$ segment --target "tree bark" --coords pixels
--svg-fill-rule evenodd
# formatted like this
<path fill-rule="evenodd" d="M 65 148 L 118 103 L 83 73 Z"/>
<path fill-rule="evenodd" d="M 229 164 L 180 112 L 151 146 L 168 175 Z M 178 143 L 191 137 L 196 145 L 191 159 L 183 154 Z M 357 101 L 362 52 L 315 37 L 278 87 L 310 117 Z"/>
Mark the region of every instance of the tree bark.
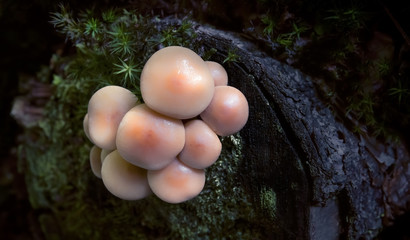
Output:
<path fill-rule="evenodd" d="M 364 238 L 370 239 L 376 236 L 384 225 L 389 225 L 398 216 L 409 210 L 410 202 L 410 158 L 406 147 L 400 143 L 393 144 L 378 142 L 373 139 L 353 134 L 332 112 L 320 99 L 311 78 L 296 70 L 271 58 L 254 44 L 233 33 L 229 33 L 198 25 L 197 30 L 205 49 L 216 48 L 218 53 L 215 59 L 220 61 L 227 56 L 229 51 L 234 51 L 239 57 L 239 61 L 227 64 L 229 83 L 243 91 L 248 99 L 250 107 L 250 120 L 241 133 L 244 140 L 243 148 L 244 160 L 243 167 L 249 171 L 246 184 L 251 195 L 256 195 L 264 188 L 272 189 L 276 193 L 277 201 L 274 223 L 278 226 L 280 234 L 283 238 L 314 239 Z"/>

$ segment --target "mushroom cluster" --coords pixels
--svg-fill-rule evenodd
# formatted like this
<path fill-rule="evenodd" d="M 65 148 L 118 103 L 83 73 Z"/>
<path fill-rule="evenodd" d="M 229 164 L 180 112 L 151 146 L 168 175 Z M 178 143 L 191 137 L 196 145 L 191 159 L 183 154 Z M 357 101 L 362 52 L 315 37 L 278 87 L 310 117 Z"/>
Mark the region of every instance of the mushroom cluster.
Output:
<path fill-rule="evenodd" d="M 85 134 L 94 145 L 90 153 L 90 162 L 93 173 L 102 180 L 107 190 L 117 197 L 127 200 L 136 200 L 141 199 L 153 193 L 164 201 L 171 203 L 180 203 L 193 198 L 201 192 L 205 184 L 205 169 L 213 164 L 221 153 L 222 145 L 218 136 L 225 136 L 238 132 L 246 124 L 249 112 L 247 100 L 241 91 L 228 85 L 228 77 L 224 68 L 218 63 L 204 60 L 190 49 L 177 46 L 171 46 L 159 50 L 150 57 L 143 68 L 140 79 L 140 86 L 143 103 L 129 90 L 118 86 L 106 86 L 95 92 L 89 101 L 88 110 L 83 123 Z"/>

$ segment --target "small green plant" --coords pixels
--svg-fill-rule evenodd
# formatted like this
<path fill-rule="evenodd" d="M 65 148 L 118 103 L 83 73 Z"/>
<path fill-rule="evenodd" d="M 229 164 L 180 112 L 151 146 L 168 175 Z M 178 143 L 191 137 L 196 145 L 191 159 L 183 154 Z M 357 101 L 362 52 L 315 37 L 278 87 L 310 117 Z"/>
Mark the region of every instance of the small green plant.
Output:
<path fill-rule="evenodd" d="M 288 49 L 292 48 L 295 43 L 296 40 L 300 39 L 302 33 L 305 33 L 309 28 L 306 24 L 301 24 L 295 21 L 291 23 L 291 27 L 286 29 L 284 33 L 283 30 L 279 32 L 279 27 L 273 18 L 273 17 L 267 14 L 261 17 L 261 21 L 265 26 L 263 30 L 264 35 L 268 37 L 270 39 L 274 39 L 275 42 L 282 46 L 283 46 Z"/>
<path fill-rule="evenodd" d="M 270 36 L 274 33 L 276 25 L 275 21 L 272 18 L 270 14 L 267 14 L 261 17 L 261 19 L 262 23 L 266 25 L 263 30 L 263 33 L 268 36 Z"/>
<path fill-rule="evenodd" d="M 94 18 L 90 18 L 85 24 L 85 32 L 84 30 L 85 35 L 87 35 L 91 36 L 91 38 L 95 39 L 100 32 L 99 25 L 99 21 Z"/>
<path fill-rule="evenodd" d="M 114 54 L 118 54 L 122 56 L 130 55 L 136 52 L 136 43 L 132 41 L 135 40 L 129 32 L 127 32 L 126 25 L 125 27 L 124 23 L 120 22 L 112 27 L 112 31 L 108 32 L 110 35 L 111 42 L 109 44 L 109 48 L 111 53 Z"/>
<path fill-rule="evenodd" d="M 391 61 L 390 61 L 386 59 L 381 59 L 375 63 L 378 74 L 380 78 L 388 77 L 389 75 L 392 71 L 392 66 Z"/>
<path fill-rule="evenodd" d="M 401 103 L 408 98 L 409 95 L 410 97 L 410 90 L 402 86 L 402 82 L 400 81 L 398 81 L 398 86 L 389 89 L 389 94 L 390 96 L 394 96 L 397 100 L 399 104 L 403 104 Z"/>
<path fill-rule="evenodd" d="M 194 38 L 196 38 L 196 34 L 192 29 L 192 24 L 188 20 L 184 20 L 181 25 L 180 27 L 176 28 L 173 26 L 171 26 L 161 32 L 161 36 L 159 40 L 156 41 L 158 41 L 165 46 L 170 46 L 174 45 L 183 46 L 189 46 L 190 44 L 190 40 Z"/>
<path fill-rule="evenodd" d="M 131 81 L 133 85 L 137 85 L 136 84 L 134 81 L 139 78 L 139 73 L 141 73 L 141 67 L 138 67 L 136 63 L 135 65 L 133 59 L 128 60 L 128 63 L 125 62 L 121 59 L 118 60 L 122 63 L 120 64 L 113 63 L 116 69 L 117 70 L 113 73 L 116 74 L 122 74 L 123 76 L 123 80 L 122 82 L 124 86 L 127 80 Z"/>
<path fill-rule="evenodd" d="M 367 13 L 363 12 L 359 7 L 355 5 L 351 5 L 351 6 L 344 7 L 328 10 L 328 16 L 324 18 L 325 20 L 333 22 L 339 29 L 340 27 L 339 31 L 343 31 L 356 32 L 365 26 L 365 22 Z"/>
<path fill-rule="evenodd" d="M 231 49 L 229 49 L 227 56 L 223 61 L 223 63 L 227 63 L 238 62 L 239 60 L 239 55 L 236 54 L 235 50 Z"/>

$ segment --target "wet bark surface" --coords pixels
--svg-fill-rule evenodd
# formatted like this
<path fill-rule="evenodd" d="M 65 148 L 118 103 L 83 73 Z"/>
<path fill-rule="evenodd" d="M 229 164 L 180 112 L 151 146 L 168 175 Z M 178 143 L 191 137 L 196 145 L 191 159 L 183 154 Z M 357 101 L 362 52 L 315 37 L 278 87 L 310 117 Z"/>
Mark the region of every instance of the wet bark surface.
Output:
<path fill-rule="evenodd" d="M 370 239 L 376 236 L 383 226 L 391 224 L 394 219 L 409 209 L 410 201 L 410 161 L 409 154 L 403 144 L 388 144 L 353 134 L 342 124 L 318 97 L 312 79 L 299 71 L 272 59 L 250 42 L 237 35 L 198 25 L 196 29 L 205 50 L 213 48 L 218 51 L 213 58 L 220 61 L 228 55 L 228 51 L 233 51 L 240 57 L 238 61 L 226 64 L 230 83 L 245 93 L 250 105 L 250 119 L 241 133 L 244 139 L 244 168 L 249 169 L 249 174 L 245 176 L 247 188 L 256 195 L 264 187 L 271 188 L 277 195 L 277 211 L 274 220 L 273 234 L 285 238 L 323 239 L 356 238 Z"/>

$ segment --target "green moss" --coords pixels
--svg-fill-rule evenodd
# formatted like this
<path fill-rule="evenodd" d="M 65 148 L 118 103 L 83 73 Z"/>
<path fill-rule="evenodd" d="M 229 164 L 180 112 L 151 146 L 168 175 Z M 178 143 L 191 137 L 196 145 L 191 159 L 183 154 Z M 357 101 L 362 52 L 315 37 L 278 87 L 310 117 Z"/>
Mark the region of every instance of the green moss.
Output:
<path fill-rule="evenodd" d="M 164 29 L 157 27 L 157 20 L 151 20 L 127 10 L 109 10 L 99 13 L 89 11 L 75 16 L 71 14 L 67 7 L 62 6 L 60 13 L 53 14 L 53 23 L 74 45 L 77 54 L 63 57 L 54 55 L 51 67 L 41 73 L 42 81 L 52 83 L 55 92 L 47 105 L 44 118 L 25 133 L 25 144 L 20 146 L 20 168 L 26 175 L 26 181 L 32 206 L 39 212 L 39 221 L 47 239 L 57 239 L 63 237 L 67 239 L 237 239 L 265 238 L 270 226 L 261 226 L 249 198 L 240 183 L 238 172 L 242 159 L 242 143 L 239 135 L 222 138 L 223 150 L 217 162 L 206 171 L 206 187 L 199 196 L 187 202 L 175 205 L 166 203 L 154 196 L 138 201 L 127 201 L 121 200 L 112 195 L 105 189 L 101 180 L 93 176 L 89 163 L 89 153 L 91 145 L 83 133 L 82 122 L 87 109 L 88 100 L 97 89 L 105 85 L 112 84 L 124 86 L 139 96 L 139 74 L 144 63 L 159 45 L 177 44 L 185 46 L 194 34 L 188 22 Z M 206 53 L 213 54 L 215 50 L 209 49 Z M 189 45 L 195 52 L 195 46 Z"/>
<path fill-rule="evenodd" d="M 277 202 L 276 193 L 272 190 L 274 189 L 268 189 L 267 187 L 263 187 L 260 194 L 260 204 L 263 210 L 265 210 L 272 219 L 272 220 L 276 220 L 276 214 Z"/>

